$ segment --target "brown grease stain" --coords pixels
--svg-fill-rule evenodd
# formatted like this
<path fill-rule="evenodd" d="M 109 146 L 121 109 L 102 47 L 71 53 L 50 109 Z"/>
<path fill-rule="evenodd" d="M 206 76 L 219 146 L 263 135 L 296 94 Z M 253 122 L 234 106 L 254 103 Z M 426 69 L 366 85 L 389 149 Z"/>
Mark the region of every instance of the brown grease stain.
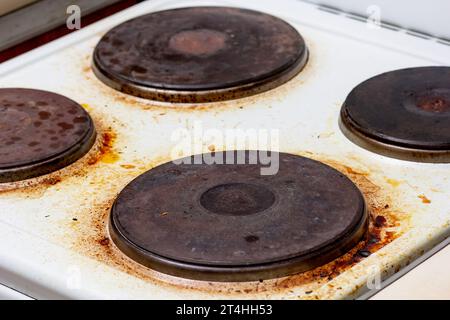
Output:
<path fill-rule="evenodd" d="M 98 162 L 104 158 L 108 154 L 112 152 L 113 145 L 116 135 L 109 126 L 106 129 L 102 122 L 99 122 L 94 119 L 94 123 L 97 131 L 97 137 L 96 141 L 89 152 L 80 159 L 66 167 L 51 173 L 45 175 L 22 181 L 0 184 L 0 195 L 5 194 L 12 194 L 17 195 L 23 198 L 41 198 L 49 188 L 54 187 L 72 177 L 76 178 L 85 177 L 89 174 L 89 166 Z"/>
<path fill-rule="evenodd" d="M 92 158 L 88 163 L 89 165 L 93 165 L 99 162 L 110 163 L 114 163 L 119 160 L 119 155 L 113 151 L 113 144 L 117 137 L 115 133 L 110 129 L 109 131 L 105 132 L 101 135 L 101 142 L 98 157 Z"/>
<path fill-rule="evenodd" d="M 367 176 L 370 174 L 366 172 L 361 172 L 353 169 L 353 168 L 346 166 L 344 166 L 345 170 L 348 174 L 359 175 L 363 176 Z"/>
<path fill-rule="evenodd" d="M 391 210 L 390 199 L 382 192 L 382 188 L 374 184 L 367 178 L 369 172 L 361 172 L 350 167 L 328 159 L 318 159 L 314 157 L 315 159 L 327 164 L 343 173 L 356 184 L 363 194 L 370 214 L 370 219 L 368 231 L 364 239 L 356 246 L 346 254 L 325 265 L 302 274 L 291 276 L 281 282 L 284 287 L 287 288 L 304 284 L 308 282 L 320 281 L 320 278 L 325 278 L 331 280 L 340 274 L 353 266 L 366 257 L 359 254 L 366 251 L 369 255 L 377 251 L 397 238 L 402 234 L 386 230 L 387 229 L 400 226 L 402 214 Z"/>
<path fill-rule="evenodd" d="M 419 195 L 418 198 L 420 198 L 422 202 L 422 203 L 426 204 L 430 204 L 431 202 L 430 198 L 429 200 L 425 195 Z"/>

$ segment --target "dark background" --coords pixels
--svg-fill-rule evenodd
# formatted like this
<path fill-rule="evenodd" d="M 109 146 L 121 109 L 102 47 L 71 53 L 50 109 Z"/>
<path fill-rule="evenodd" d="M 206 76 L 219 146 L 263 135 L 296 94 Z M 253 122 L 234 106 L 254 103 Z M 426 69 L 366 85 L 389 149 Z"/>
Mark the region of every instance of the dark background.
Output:
<path fill-rule="evenodd" d="M 66 26 L 66 20 L 68 16 L 66 12 L 67 7 L 72 4 L 78 5 L 81 10 L 81 28 L 129 7 L 143 0 L 50 0 L 41 0 L 19 8 L 11 12 L 6 13 L 0 16 L 0 63 L 8 60 L 19 55 L 72 32 L 76 32 L 78 30 L 69 30 Z"/>

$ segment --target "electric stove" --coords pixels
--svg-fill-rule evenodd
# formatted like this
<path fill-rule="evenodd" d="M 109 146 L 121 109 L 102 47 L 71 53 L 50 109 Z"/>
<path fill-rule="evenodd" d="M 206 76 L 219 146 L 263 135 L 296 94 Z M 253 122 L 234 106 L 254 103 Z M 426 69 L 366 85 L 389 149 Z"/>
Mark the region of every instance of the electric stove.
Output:
<path fill-rule="evenodd" d="M 450 232 L 449 189 L 449 97 L 448 92 L 450 47 L 440 39 L 417 37 L 387 28 L 371 28 L 361 21 L 332 13 L 307 3 L 290 0 L 247 3 L 228 1 L 147 1 L 0 65 L 0 105 L 2 140 L 0 168 L 0 283 L 33 298 L 117 298 L 340 299 L 367 298 L 407 270 L 409 266 L 443 246 Z M 228 137 L 258 137 L 242 142 Z"/>

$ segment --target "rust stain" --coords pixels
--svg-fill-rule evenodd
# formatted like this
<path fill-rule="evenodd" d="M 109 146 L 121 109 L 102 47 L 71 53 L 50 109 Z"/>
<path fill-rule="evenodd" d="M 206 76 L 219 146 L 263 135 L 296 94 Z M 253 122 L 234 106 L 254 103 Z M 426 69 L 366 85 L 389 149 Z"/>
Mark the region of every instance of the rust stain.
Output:
<path fill-rule="evenodd" d="M 346 172 L 349 174 L 366 176 L 369 175 L 367 172 L 361 172 L 354 169 L 348 166 L 344 166 Z"/>
<path fill-rule="evenodd" d="M 109 130 L 101 134 L 101 144 L 99 150 L 98 157 L 91 159 L 88 163 L 89 165 L 93 165 L 99 162 L 110 163 L 114 163 L 119 160 L 119 156 L 113 149 L 113 145 L 117 137 L 115 133 L 109 127 Z"/>
<path fill-rule="evenodd" d="M 320 279 L 331 280 L 343 272 L 347 270 L 363 259 L 369 256 L 394 240 L 402 234 L 388 230 L 395 227 L 399 227 L 404 215 L 391 209 L 392 205 L 388 196 L 384 194 L 382 188 L 374 184 L 367 177 L 369 172 L 360 172 L 349 167 L 328 159 L 317 159 L 331 166 L 345 174 L 355 183 L 362 192 L 366 200 L 370 216 L 369 229 L 367 234 L 363 240 L 354 248 L 346 254 L 326 265 L 317 268 L 309 272 L 302 274 L 289 277 L 281 282 L 281 285 L 287 288 L 300 285 L 309 282 L 321 282 Z"/>
<path fill-rule="evenodd" d="M 82 72 L 84 73 L 88 73 L 92 71 L 92 70 L 91 66 L 85 66 L 82 68 Z"/>
<path fill-rule="evenodd" d="M 210 145 L 209 144 L 208 149 L 210 152 L 214 152 L 216 149 L 215 145 Z"/>
<path fill-rule="evenodd" d="M 426 204 L 430 204 L 431 202 L 430 198 L 429 200 L 425 195 L 419 195 L 418 198 L 420 198 L 422 202 L 422 203 Z"/>
<path fill-rule="evenodd" d="M 85 177 L 89 174 L 90 170 L 89 166 L 96 163 L 109 153 L 112 148 L 116 135 L 111 127 L 105 128 L 102 121 L 98 121 L 94 119 L 95 126 L 97 131 L 97 139 L 90 151 L 83 157 L 74 163 L 66 167 L 46 175 L 22 181 L 0 184 L 0 195 L 4 195 L 8 194 L 17 196 L 23 198 L 34 199 L 43 197 L 48 189 L 55 187 L 71 178 L 75 178 Z"/>
<path fill-rule="evenodd" d="M 125 169 L 135 169 L 136 167 L 135 165 L 131 164 L 121 164 L 120 166 Z"/>
<path fill-rule="evenodd" d="M 108 246 L 110 243 L 110 239 L 106 237 L 103 238 L 98 240 L 98 243 L 103 246 Z"/>
<path fill-rule="evenodd" d="M 406 224 L 406 215 L 393 208 L 396 207 L 383 187 L 374 184 L 368 177 L 370 173 L 360 171 L 334 161 L 314 156 L 315 159 L 324 162 L 345 174 L 359 187 L 365 197 L 370 215 L 369 231 L 357 246 L 341 257 L 325 265 L 303 273 L 283 278 L 256 282 L 234 283 L 224 283 L 199 281 L 177 278 L 154 271 L 142 266 L 125 256 L 110 240 L 107 227 L 110 208 L 120 190 L 130 181 L 131 177 L 111 188 L 100 181 L 93 181 L 97 188 L 102 189 L 102 198 L 95 201 L 87 212 L 83 212 L 84 227 L 73 230 L 74 234 L 66 239 L 72 239 L 71 246 L 74 250 L 143 280 L 170 290 L 183 290 L 214 294 L 231 295 L 241 294 L 246 295 L 251 294 L 260 297 L 269 297 L 274 294 L 283 294 L 291 292 L 294 288 L 301 286 L 312 292 L 386 245 L 401 235 L 403 231 L 400 227 Z M 169 157 L 161 157 L 137 167 L 141 170 L 149 169 L 165 162 L 170 161 Z M 109 176 L 109 180 L 115 178 Z M 314 298 L 313 294 L 309 297 Z"/>
<path fill-rule="evenodd" d="M 44 184 L 51 185 L 55 185 L 62 181 L 61 177 L 56 176 L 54 177 L 50 177 L 44 180 Z"/>

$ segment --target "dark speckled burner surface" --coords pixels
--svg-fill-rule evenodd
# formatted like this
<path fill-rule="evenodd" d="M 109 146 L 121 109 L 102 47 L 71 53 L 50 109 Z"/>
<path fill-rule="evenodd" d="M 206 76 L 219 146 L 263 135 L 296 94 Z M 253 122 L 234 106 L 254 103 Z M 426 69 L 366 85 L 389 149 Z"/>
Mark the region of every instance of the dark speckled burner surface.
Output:
<path fill-rule="evenodd" d="M 154 168 L 138 177 L 122 190 L 112 207 L 109 226 L 112 239 L 122 251 L 136 261 L 158 271 L 186 278 L 217 281 L 250 281 L 280 277 L 308 270 L 327 263 L 340 256 L 359 242 L 366 232 L 368 217 L 364 200 L 360 191 L 347 177 L 325 164 L 306 158 L 289 154 L 272 152 L 272 159 L 279 157 L 279 171 L 273 175 L 260 175 L 262 165 L 259 161 L 255 164 L 219 164 L 195 163 L 194 157 L 185 158 L 182 164 L 167 163 Z M 247 150 L 245 157 L 247 163 L 251 154 Z M 216 152 L 215 157 L 222 157 L 224 153 Z"/>
<path fill-rule="evenodd" d="M 97 76 L 108 85 L 120 91 L 141 97 L 157 100 L 175 102 L 203 102 L 230 99 L 253 94 L 271 89 L 287 81 L 298 73 L 306 63 L 308 55 L 306 46 L 302 37 L 291 25 L 273 16 L 259 12 L 244 9 L 221 7 L 192 7 L 156 12 L 135 18 L 119 25 L 108 32 L 99 42 L 94 52 L 93 69 Z"/>
<path fill-rule="evenodd" d="M 343 132 L 350 140 L 364 148 L 380 154 L 405 160 L 424 162 L 450 162 L 450 67 L 434 66 L 432 67 L 419 67 L 396 70 L 380 74 L 361 83 L 352 90 L 347 97 L 341 109 L 340 126 Z"/>
<path fill-rule="evenodd" d="M 63 96 L 53 93 L 39 90 L 15 88 L 2 88 L 0 92 L 0 183 L 24 180 L 46 174 L 62 168 L 77 160 L 87 153 L 95 141 L 96 133 L 92 120 L 86 111 L 75 102 Z"/>

